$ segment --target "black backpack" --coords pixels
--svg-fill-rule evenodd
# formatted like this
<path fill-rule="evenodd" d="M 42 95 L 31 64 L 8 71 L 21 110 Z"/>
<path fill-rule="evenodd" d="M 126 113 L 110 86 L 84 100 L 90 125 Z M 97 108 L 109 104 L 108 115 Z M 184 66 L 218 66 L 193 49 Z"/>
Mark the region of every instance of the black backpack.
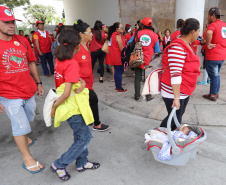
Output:
<path fill-rule="evenodd" d="M 123 49 L 121 53 L 121 60 L 123 67 L 124 65 L 124 71 L 129 65 L 130 56 L 134 49 L 135 45 L 135 39 L 137 35 L 137 32 L 139 31 L 135 32 L 134 39 L 131 43 L 127 44 Z"/>

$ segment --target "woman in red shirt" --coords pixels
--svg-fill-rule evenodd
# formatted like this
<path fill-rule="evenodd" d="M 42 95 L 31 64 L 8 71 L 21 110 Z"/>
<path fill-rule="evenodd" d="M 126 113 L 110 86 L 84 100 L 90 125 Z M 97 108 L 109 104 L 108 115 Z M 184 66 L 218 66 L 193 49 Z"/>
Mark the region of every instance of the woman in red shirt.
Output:
<path fill-rule="evenodd" d="M 125 31 L 126 33 L 127 34 L 123 35 L 123 38 L 125 42 L 126 45 L 127 43 L 131 38 L 131 26 L 128 27 L 125 27 Z"/>
<path fill-rule="evenodd" d="M 171 34 L 171 39 L 172 41 L 176 39 L 181 35 L 181 31 L 180 31 L 182 27 L 184 24 L 184 20 L 182 19 L 178 19 L 177 22 L 177 30 Z"/>
<path fill-rule="evenodd" d="M 74 54 L 74 58 L 78 61 L 80 69 L 80 78 L 81 78 L 86 82 L 86 86 L 89 90 L 89 98 L 90 106 L 92 110 L 94 118 L 94 121 L 93 130 L 104 131 L 108 130 L 110 127 L 107 125 L 101 123 L 99 119 L 98 99 L 97 95 L 93 89 L 93 77 L 92 66 L 92 62 L 89 49 L 88 44 L 92 39 L 93 34 L 92 34 L 90 26 L 79 19 L 75 25 L 74 23 L 74 29 L 78 31 L 81 37 L 80 47 L 80 51 L 75 55 Z"/>
<path fill-rule="evenodd" d="M 90 42 L 90 47 L 92 62 L 92 68 L 94 68 L 96 61 L 98 58 L 100 69 L 100 77 L 99 82 L 102 83 L 103 83 L 104 68 L 105 52 L 102 51 L 102 47 L 106 39 L 106 35 L 105 34 L 102 30 L 102 26 L 103 26 L 102 22 L 97 20 L 95 23 L 93 31 L 93 36 L 91 41 Z"/>
<path fill-rule="evenodd" d="M 114 89 L 118 92 L 126 92 L 127 90 L 122 88 L 122 75 L 124 71 L 124 69 L 121 60 L 121 52 L 123 48 L 124 46 L 125 48 L 125 44 L 124 40 L 121 35 L 123 34 L 123 27 L 121 23 L 117 22 L 116 22 L 110 27 L 109 28 L 108 43 L 109 49 L 110 59 L 115 71 L 114 75 L 115 83 L 116 88 Z"/>
<path fill-rule="evenodd" d="M 72 88 L 73 84 L 80 82 L 80 87 L 74 90 L 76 94 L 81 93 L 84 89 L 86 84 L 84 80 L 80 79 L 78 62 L 73 58 L 74 54 L 78 53 L 80 46 L 80 36 L 76 31 L 72 30 L 63 30 L 60 35 L 58 41 L 60 45 L 56 47 L 54 53 L 56 57 L 55 72 L 55 80 L 56 88 L 65 82 L 65 88 L 63 93 L 52 106 L 51 116 L 54 117 L 56 112 L 57 108 L 67 100 L 71 95 Z M 65 170 L 68 165 L 76 160 L 76 168 L 79 172 L 83 172 L 87 169 L 96 169 L 100 167 L 100 163 L 91 162 L 87 161 L 88 151 L 87 147 L 92 137 L 90 130 L 86 124 L 81 113 L 71 116 L 67 121 L 73 131 L 74 138 L 74 142 L 66 152 L 58 159 L 53 162 L 51 166 L 51 170 L 57 174 L 60 179 L 66 181 L 70 179 L 70 174 Z M 77 102 L 71 102 L 72 104 Z"/>
<path fill-rule="evenodd" d="M 166 47 L 167 46 L 168 46 L 171 41 L 171 35 L 170 37 L 171 31 L 168 29 L 167 28 L 164 32 L 165 36 L 163 38 L 163 42 L 162 40 L 163 44 L 163 51 Z"/>
<path fill-rule="evenodd" d="M 177 39 L 171 42 L 170 46 L 167 46 L 163 53 L 162 61 L 163 69 L 166 69 L 162 75 L 161 82 L 161 94 L 165 103 L 168 112 L 168 116 L 163 120 L 160 126 L 163 127 L 167 127 L 167 121 L 173 107 L 176 106 L 177 110 L 176 112 L 178 120 L 181 124 L 183 114 L 184 114 L 190 96 L 196 87 L 197 79 L 200 73 L 199 69 L 200 63 L 199 56 L 194 52 L 189 43 L 194 41 L 198 38 L 200 29 L 199 21 L 193 18 L 191 18 L 186 20 L 184 25 L 181 30 L 181 36 Z M 176 124 L 175 126 L 174 120 L 171 125 L 172 130 L 176 129 Z"/>

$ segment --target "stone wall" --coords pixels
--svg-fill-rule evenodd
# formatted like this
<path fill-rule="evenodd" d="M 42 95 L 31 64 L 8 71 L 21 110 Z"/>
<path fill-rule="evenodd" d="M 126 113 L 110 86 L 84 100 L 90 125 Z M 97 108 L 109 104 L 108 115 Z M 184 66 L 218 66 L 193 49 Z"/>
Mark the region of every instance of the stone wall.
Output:
<path fill-rule="evenodd" d="M 154 26 L 156 32 L 160 30 L 160 31 L 164 32 L 165 29 L 168 28 L 173 32 L 175 29 L 175 16 L 176 0 L 119 0 L 120 8 L 120 16 L 122 24 L 125 26 L 126 23 L 131 24 L 133 29 L 137 20 L 140 20 L 147 16 L 152 18 L 153 22 L 153 28 Z M 226 0 L 205 0 L 205 6 L 204 25 L 204 29 L 205 31 L 205 26 L 207 23 L 208 11 L 211 7 L 215 6 L 220 8 L 221 12 L 224 16 L 222 16 L 222 21 L 226 22 Z"/>

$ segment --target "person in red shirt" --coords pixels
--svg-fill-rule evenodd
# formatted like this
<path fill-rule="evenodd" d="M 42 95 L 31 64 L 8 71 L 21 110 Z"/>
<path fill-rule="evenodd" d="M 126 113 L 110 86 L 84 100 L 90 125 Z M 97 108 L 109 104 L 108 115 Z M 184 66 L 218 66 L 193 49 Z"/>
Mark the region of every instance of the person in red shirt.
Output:
<path fill-rule="evenodd" d="M 40 96 L 44 94 L 44 90 L 41 83 L 36 66 L 34 62 L 36 59 L 33 52 L 31 47 L 27 40 L 22 36 L 15 34 L 15 21 L 21 21 L 14 18 L 13 14 L 9 9 L 4 6 L 0 6 L 0 59 L 1 57 L 0 68 L 0 113 L 6 113 L 11 121 L 12 131 L 14 138 L 19 149 L 23 156 L 24 162 L 22 166 L 27 170 L 32 173 L 38 173 L 44 169 L 43 165 L 34 159 L 31 154 L 29 150 L 29 145 L 35 143 L 31 141 L 30 143 L 27 135 L 31 132 L 30 124 L 29 123 L 33 121 L 35 116 L 36 103 L 35 102 L 35 94 L 38 89 L 38 95 Z"/>
<path fill-rule="evenodd" d="M 93 130 L 104 131 L 108 130 L 110 127 L 100 122 L 99 118 L 98 99 L 97 95 L 93 89 L 93 77 L 92 62 L 88 45 L 88 43 L 92 40 L 93 36 L 90 26 L 82 21 L 83 20 L 77 20 L 74 25 L 74 29 L 78 31 L 81 37 L 80 50 L 75 56 L 74 54 L 74 58 L 78 61 L 80 69 L 80 78 L 81 78 L 86 81 L 86 86 L 89 90 L 89 100 L 91 109 L 92 109 L 94 120 Z"/>
<path fill-rule="evenodd" d="M 176 39 L 181 35 L 180 31 L 182 27 L 184 24 L 184 20 L 182 19 L 178 19 L 177 22 L 177 30 L 171 34 L 171 41 L 175 40 Z"/>
<path fill-rule="evenodd" d="M 170 37 L 171 31 L 168 29 L 167 28 L 164 32 L 165 37 L 164 35 L 163 40 L 163 51 L 166 47 L 167 46 L 170 44 L 171 40 L 171 35 Z"/>
<path fill-rule="evenodd" d="M 123 31 L 123 27 L 121 23 L 117 22 L 116 22 L 111 26 L 109 28 L 108 42 L 109 50 L 110 60 L 112 64 L 114 67 L 114 71 L 115 87 L 116 85 L 115 91 L 120 92 L 126 92 L 127 90 L 122 88 L 122 75 L 124 71 L 124 69 L 121 60 L 121 52 L 123 48 L 125 45 L 124 39 L 122 37 Z"/>
<path fill-rule="evenodd" d="M 134 36 L 135 32 L 140 29 L 138 28 L 141 26 L 140 21 L 139 19 L 137 22 L 137 24 L 135 24 L 135 30 L 134 28 L 131 32 L 131 36 Z"/>
<path fill-rule="evenodd" d="M 104 43 L 106 39 L 106 35 L 105 34 L 102 30 L 102 25 L 103 25 L 101 21 L 97 20 L 95 23 L 93 31 L 93 37 L 90 43 L 90 47 L 92 62 L 92 67 L 93 69 L 98 58 L 100 69 L 100 75 L 99 82 L 102 83 L 103 83 L 104 68 L 105 52 L 102 51 L 102 48 Z"/>
<path fill-rule="evenodd" d="M 208 99 L 212 101 L 216 101 L 219 96 L 220 86 L 220 76 L 219 74 L 221 70 L 223 63 L 226 58 L 226 23 L 225 23 L 221 20 L 220 19 L 220 15 L 221 16 L 219 8 L 215 7 L 214 7 L 209 10 L 208 21 L 209 25 L 206 32 L 206 42 L 207 46 L 206 51 L 206 69 L 211 81 L 210 86 L 210 90 L 209 94 L 202 96 L 206 99 Z"/>
<path fill-rule="evenodd" d="M 33 36 L 35 32 L 36 31 L 31 31 L 30 33 L 32 37 L 32 42 L 31 40 L 33 48 L 33 49 L 36 59 L 37 65 L 39 65 L 40 64 L 39 59 L 38 51 L 36 46 L 35 41 L 33 37 Z"/>
<path fill-rule="evenodd" d="M 65 83 L 65 88 L 63 93 L 57 100 L 53 105 L 51 113 L 51 117 L 54 117 L 56 112 L 57 108 L 67 100 L 71 95 L 72 88 L 73 84 L 78 83 L 80 84 L 80 87 L 74 90 L 75 95 L 81 93 L 84 89 L 86 84 L 84 80 L 80 79 L 79 68 L 78 62 L 73 58 L 74 54 L 78 53 L 80 46 L 80 41 L 81 39 L 77 31 L 72 30 L 63 30 L 60 34 L 58 41 L 59 41 L 59 46 L 57 46 L 54 52 L 56 57 L 55 74 L 55 80 L 56 88 L 58 88 L 61 84 Z M 90 130 L 84 119 L 80 110 L 79 110 L 77 114 L 71 116 L 67 121 L 69 125 L 73 129 L 74 142 L 66 152 L 58 159 L 53 162 L 51 166 L 52 171 L 56 173 L 60 179 L 66 181 L 70 179 L 70 174 L 66 171 L 66 167 L 71 163 L 75 161 L 76 168 L 79 172 L 83 172 L 87 169 L 96 169 L 100 167 L 100 163 L 91 162 L 87 161 L 88 151 L 87 147 L 92 137 Z M 82 94 L 79 96 L 85 96 L 82 98 L 88 98 L 86 94 Z M 76 102 L 71 102 L 72 104 L 76 104 Z"/>
<path fill-rule="evenodd" d="M 153 54 L 156 52 L 160 52 L 158 37 L 158 35 L 151 30 L 152 28 L 152 19 L 148 17 L 145 17 L 144 19 L 140 21 L 142 24 L 142 30 L 137 32 L 137 33 L 138 41 L 135 37 L 135 42 L 139 41 L 142 42 L 142 48 L 144 56 L 144 64 L 143 64 L 137 68 L 135 68 L 135 77 L 134 81 L 135 95 L 135 100 L 139 100 L 140 98 L 140 83 L 142 76 L 142 70 L 146 68 L 149 64 Z M 149 101 L 151 100 L 151 95 L 146 95 L 146 100 Z"/>
<path fill-rule="evenodd" d="M 44 29 L 44 22 L 38 20 L 35 26 L 39 29 L 34 33 L 33 37 L 35 41 L 35 44 L 37 48 L 41 61 L 43 71 L 45 76 L 50 77 L 50 73 L 48 68 L 47 66 L 47 62 L 48 60 L 49 67 L 52 75 L 54 75 L 54 74 L 53 56 L 51 50 L 52 40 L 51 40 L 49 32 Z"/>
<path fill-rule="evenodd" d="M 123 38 L 125 42 L 126 45 L 127 43 L 131 38 L 131 26 L 129 25 L 128 27 L 128 24 L 126 28 L 125 26 L 125 30 L 126 34 L 122 36 L 124 37 Z"/>
<path fill-rule="evenodd" d="M 199 21 L 193 18 L 191 18 L 186 20 L 184 25 L 181 30 L 181 36 L 173 41 L 172 41 L 170 45 L 166 47 L 163 53 L 162 60 L 162 68 L 165 70 L 161 78 L 161 94 L 165 103 L 168 114 L 166 118 L 162 122 L 160 126 L 163 127 L 167 127 L 167 121 L 172 110 L 175 105 L 177 110 L 176 112 L 177 118 L 180 124 L 184 113 L 189 100 L 190 96 L 195 89 L 197 81 L 197 79 L 200 74 L 199 68 L 200 64 L 199 56 L 195 54 L 189 43 L 194 41 L 198 38 L 200 30 L 200 26 Z M 174 120 L 173 120 L 171 124 L 171 130 L 177 129 Z"/>

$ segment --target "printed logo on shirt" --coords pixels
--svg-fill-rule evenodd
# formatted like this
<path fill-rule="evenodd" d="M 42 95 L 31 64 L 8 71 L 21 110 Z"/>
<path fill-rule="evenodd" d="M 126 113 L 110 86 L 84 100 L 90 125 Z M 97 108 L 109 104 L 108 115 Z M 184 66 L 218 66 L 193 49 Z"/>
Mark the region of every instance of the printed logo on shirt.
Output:
<path fill-rule="evenodd" d="M 226 27 L 222 27 L 221 32 L 222 37 L 225 39 L 226 39 Z"/>
<path fill-rule="evenodd" d="M 15 41 L 14 40 L 14 44 L 17 46 L 21 45 L 18 43 L 20 42 Z"/>
<path fill-rule="evenodd" d="M 5 50 L 2 56 L 2 60 L 4 67 L 5 65 L 6 70 L 5 74 L 14 73 L 23 72 L 28 70 L 28 64 L 27 59 L 24 52 L 23 54 L 21 50 L 17 50 L 13 48 L 10 48 Z"/>
<path fill-rule="evenodd" d="M 146 47 L 150 45 L 151 43 L 151 37 L 149 35 L 145 34 L 140 37 L 140 41 L 142 42 L 142 46 L 146 46 Z"/>
<path fill-rule="evenodd" d="M 7 9 L 5 9 L 4 12 L 7 16 L 12 16 L 12 13 Z"/>
<path fill-rule="evenodd" d="M 86 56 L 84 55 L 83 54 L 82 59 L 86 59 Z"/>

